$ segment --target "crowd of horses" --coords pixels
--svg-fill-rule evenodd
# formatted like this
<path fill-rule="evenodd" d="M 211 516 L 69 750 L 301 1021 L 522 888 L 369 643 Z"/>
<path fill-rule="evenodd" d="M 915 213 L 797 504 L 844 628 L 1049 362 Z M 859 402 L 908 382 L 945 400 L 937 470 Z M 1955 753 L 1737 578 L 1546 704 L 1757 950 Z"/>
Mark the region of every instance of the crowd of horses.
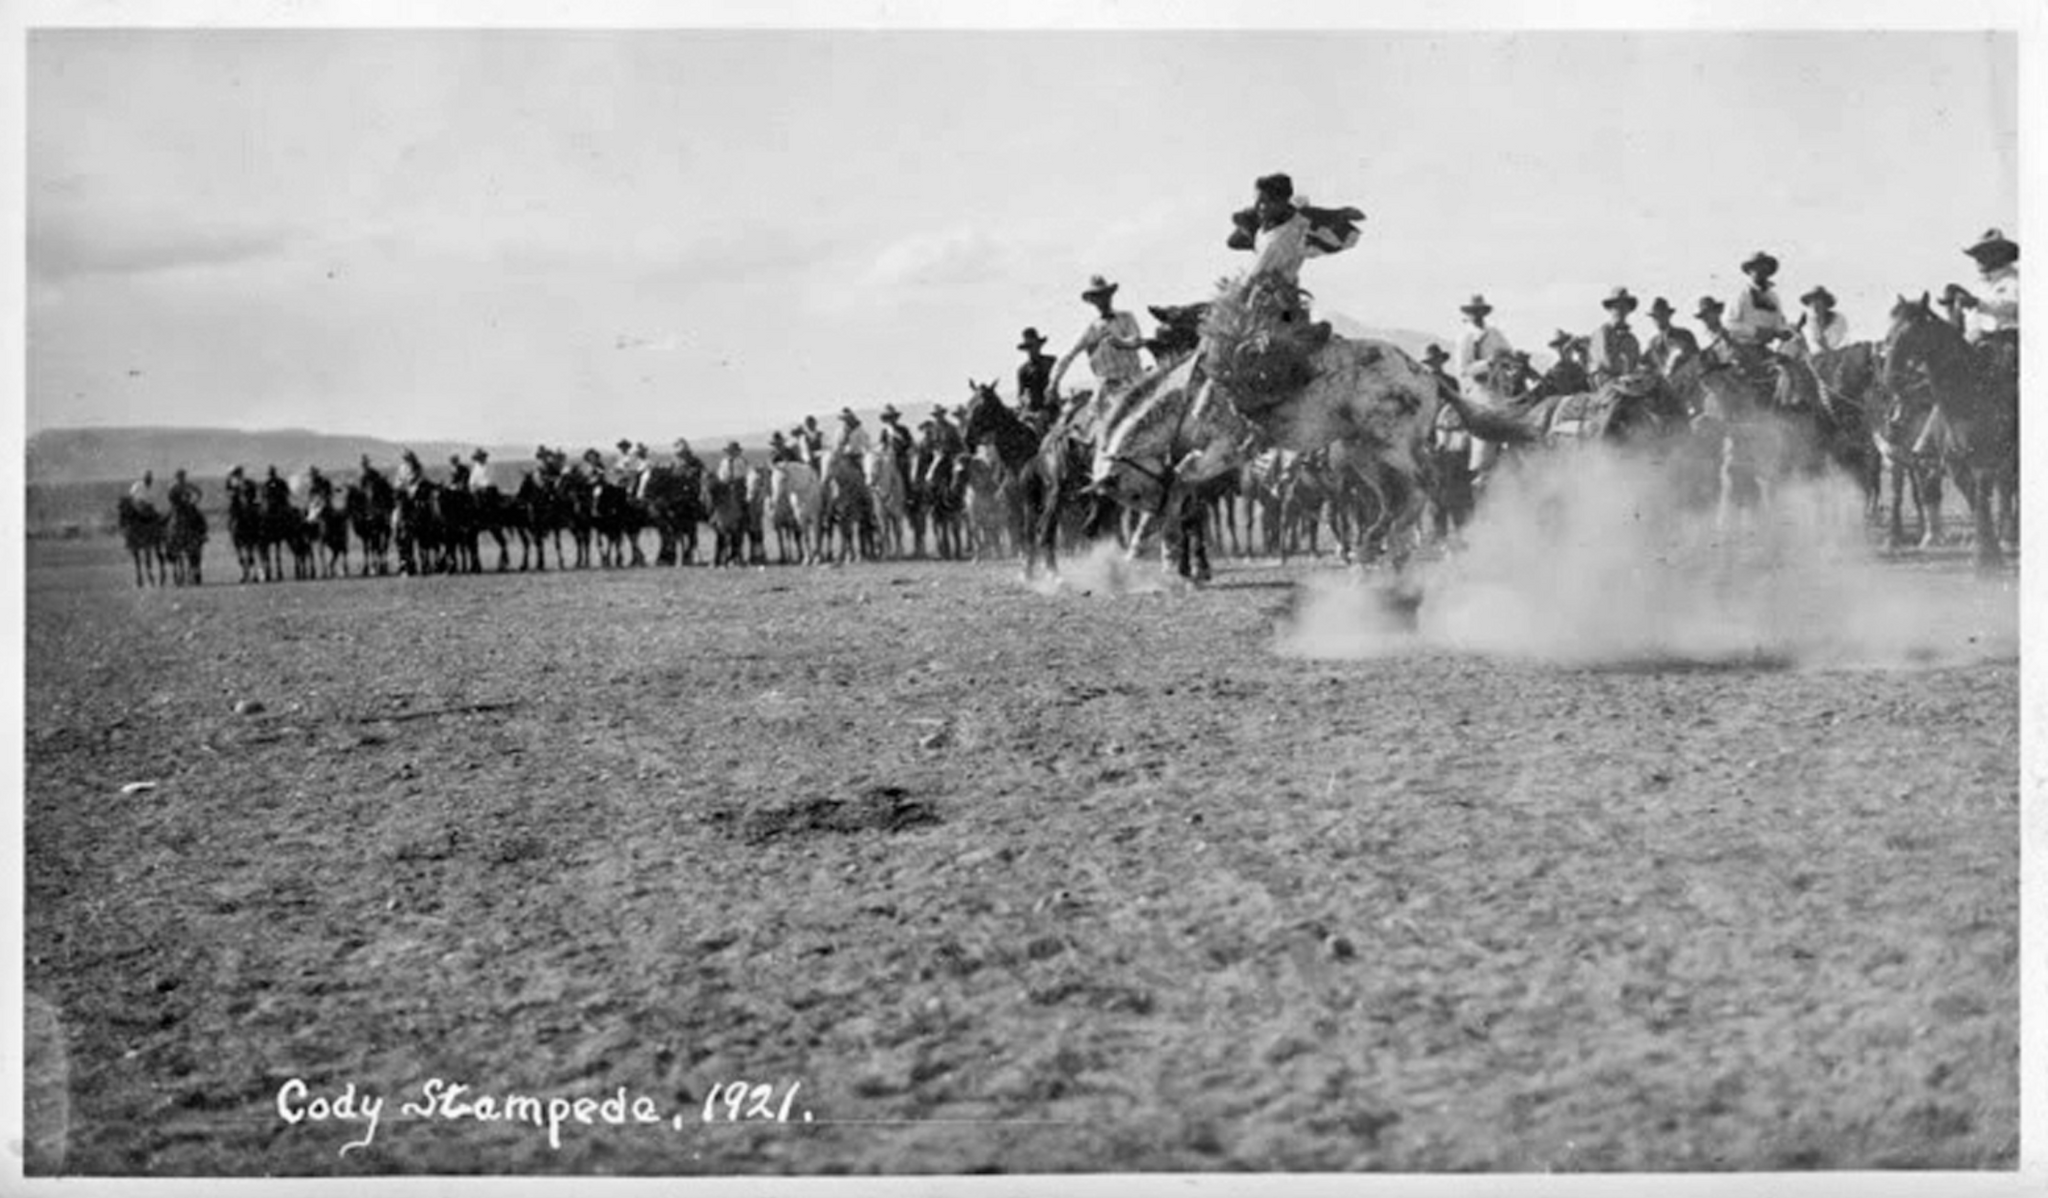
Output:
<path fill-rule="evenodd" d="M 1028 568 L 1110 535 L 1134 551 L 1160 535 L 1184 574 L 1207 577 L 1209 550 L 1282 557 L 1320 553 L 1323 529 L 1348 559 L 1403 559 L 1427 540 L 1453 541 L 1488 489 L 1468 444 L 1474 436 L 1504 447 L 1508 458 L 1597 442 L 1651 448 L 1671 463 L 1673 486 L 1694 488 L 1707 503 L 1753 503 L 1781 478 L 1840 470 L 1856 479 L 1891 545 L 1906 544 L 1905 503 L 1917 507 L 1924 545 L 1939 537 L 1942 480 L 1953 480 L 1969 505 L 1978 560 L 1994 564 L 2018 536 L 2018 381 L 2000 375 L 1926 299 L 1898 301 L 1885 339 L 1782 362 L 1776 383 L 1697 355 L 1663 374 L 1622 379 L 1592 391 L 1560 391 L 1513 359 L 1496 363 L 1497 407 L 1473 406 L 1452 383 L 1388 344 L 1338 342 L 1322 411 L 1282 410 L 1283 432 L 1205 472 L 1180 473 L 1191 454 L 1218 444 L 1189 373 L 1201 307 L 1155 308 L 1154 371 L 1105 410 L 1046 429 L 1002 401 L 993 383 L 971 383 L 961 427 L 968 453 L 940 456 L 920 442 L 756 464 L 731 458 L 709 467 L 692 457 L 653 464 L 639 481 L 553 460 L 524 470 L 513 494 L 427 478 L 403 490 L 372 469 L 313 499 L 282 480 L 231 479 L 227 521 L 243 582 L 363 575 L 483 572 L 485 543 L 495 544 L 498 569 L 545 570 L 551 548 L 557 568 L 696 564 L 708 526 L 711 566 L 770 564 L 810 564 L 907 557 L 982 559 L 1022 555 Z M 198 584 L 207 527 L 196 505 L 174 498 L 168 516 L 123 499 L 119 518 L 141 584 Z M 1934 410 L 1943 415 L 1931 452 L 1913 452 Z M 1301 428 L 1354 430 L 1349 435 L 1301 434 Z"/>

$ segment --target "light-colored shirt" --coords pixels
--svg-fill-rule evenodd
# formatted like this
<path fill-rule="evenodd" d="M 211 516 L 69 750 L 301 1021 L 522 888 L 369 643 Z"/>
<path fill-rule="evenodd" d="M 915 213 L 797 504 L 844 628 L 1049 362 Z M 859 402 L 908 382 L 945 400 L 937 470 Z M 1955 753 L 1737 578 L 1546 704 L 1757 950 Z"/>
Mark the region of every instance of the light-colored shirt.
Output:
<path fill-rule="evenodd" d="M 2016 264 L 2010 264 L 1982 275 L 1982 285 L 1975 294 L 1979 305 L 1966 313 L 1966 332 L 1970 339 L 1976 340 L 1990 333 L 2019 327 L 2019 283 Z"/>
<path fill-rule="evenodd" d="M 859 425 L 843 425 L 834 443 L 834 453 L 840 455 L 863 456 L 869 448 L 870 440 L 865 428 Z"/>
<path fill-rule="evenodd" d="M 1460 333 L 1456 349 L 1458 372 L 1466 394 L 1492 400 L 1493 396 L 1487 388 L 1491 365 L 1496 357 L 1514 352 L 1508 339 L 1499 329 L 1490 325 L 1482 328 L 1468 324 Z"/>
<path fill-rule="evenodd" d="M 131 484 L 129 495 L 132 500 L 142 503 L 153 502 L 154 485 L 138 479 Z"/>
<path fill-rule="evenodd" d="M 1764 340 L 1763 334 L 1776 331 L 1790 332 L 1791 328 L 1780 307 L 1775 289 L 1766 288 L 1761 299 L 1756 288 L 1743 288 L 1734 299 L 1724 324 L 1733 340 L 1756 345 Z"/>
<path fill-rule="evenodd" d="M 1273 228 L 1259 230 L 1255 236 L 1254 247 L 1255 258 L 1248 272 L 1248 277 L 1269 273 L 1277 275 L 1298 286 L 1301 267 L 1309 255 L 1308 237 L 1309 221 L 1298 209 L 1293 216 Z"/>
<path fill-rule="evenodd" d="M 1839 312 L 1831 312 L 1823 319 L 1813 313 L 1809 313 L 1802 331 L 1803 340 L 1808 353 L 1816 354 L 1838 350 L 1849 343 L 1849 327 L 1845 317 Z"/>
<path fill-rule="evenodd" d="M 1127 385 L 1143 375 L 1142 363 L 1137 349 L 1115 344 L 1117 340 L 1133 342 L 1142 340 L 1142 330 L 1132 313 L 1114 310 L 1108 318 L 1099 318 L 1091 323 L 1067 358 L 1086 352 L 1092 373 L 1104 388 Z"/>
<path fill-rule="evenodd" d="M 722 456 L 714 471 L 714 475 L 719 481 L 727 483 L 744 482 L 749 472 L 749 466 L 744 456 L 738 455 Z"/>
<path fill-rule="evenodd" d="M 495 472 L 488 462 L 474 461 L 468 466 L 467 481 L 468 488 L 473 491 L 480 491 L 488 489 L 500 489 Z"/>

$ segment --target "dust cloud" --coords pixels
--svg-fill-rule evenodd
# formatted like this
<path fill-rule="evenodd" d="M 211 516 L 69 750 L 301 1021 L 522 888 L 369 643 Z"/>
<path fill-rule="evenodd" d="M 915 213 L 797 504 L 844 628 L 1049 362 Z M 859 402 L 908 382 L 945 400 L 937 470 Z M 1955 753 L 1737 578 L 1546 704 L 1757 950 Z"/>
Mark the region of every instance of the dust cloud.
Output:
<path fill-rule="evenodd" d="M 1683 503 L 1668 471 L 1654 463 L 1603 449 L 1552 454 L 1504 474 L 1465 533 L 1463 551 L 1415 567 L 1400 591 L 1352 580 L 1313 579 L 1278 625 L 1277 649 L 1287 656 L 1353 660 L 1421 652 L 1448 652 L 1574 665 L 1701 665 L 1777 667 L 1924 667 L 2019 655 L 2018 577 L 1978 579 L 1963 560 L 1886 564 L 1864 529 L 1862 499 L 1851 480 L 1835 477 L 1780 485 L 1764 505 L 1741 512 L 1723 534 L 1710 504 Z"/>
<path fill-rule="evenodd" d="M 1076 595 L 1103 597 L 1164 593 L 1180 588 L 1179 579 L 1165 570 L 1155 557 L 1131 562 L 1124 551 L 1112 538 L 1094 542 L 1085 554 L 1061 560 L 1059 575 L 1051 576 L 1042 573 L 1027 582 L 1030 588 L 1043 596 Z"/>

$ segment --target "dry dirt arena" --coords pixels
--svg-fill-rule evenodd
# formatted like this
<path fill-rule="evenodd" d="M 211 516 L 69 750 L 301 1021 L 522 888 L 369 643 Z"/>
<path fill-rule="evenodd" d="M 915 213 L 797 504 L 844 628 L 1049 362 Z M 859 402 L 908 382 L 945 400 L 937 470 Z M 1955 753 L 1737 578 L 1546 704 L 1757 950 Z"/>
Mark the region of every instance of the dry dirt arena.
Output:
<path fill-rule="evenodd" d="M 1920 634 L 1938 643 L 1901 664 L 1816 664 L 1782 652 L 1561 661 L 1420 643 L 1400 652 L 1305 644 L 1304 610 L 1348 593 L 1335 567 L 1232 561 L 1199 593 L 1083 561 L 1062 590 L 1026 588 L 1011 565 L 876 563 L 837 569 L 654 570 L 135 590 L 115 545 L 30 547 L 26 610 L 26 916 L 31 1174 L 225 1175 L 2013 1169 L 2017 1160 L 2019 700 L 2014 581 L 1977 582 L 1958 559 L 1923 558 L 1878 569 L 1900 585 L 1953 588 Z M 350 1088 L 383 1101 L 378 1123 L 285 1119 Z M 528 1116 L 623 1091 L 646 1122 Z M 432 1078 L 493 1099 L 495 1121 L 424 1102 Z M 773 1086 L 765 1102 L 725 1103 L 734 1080 Z"/>

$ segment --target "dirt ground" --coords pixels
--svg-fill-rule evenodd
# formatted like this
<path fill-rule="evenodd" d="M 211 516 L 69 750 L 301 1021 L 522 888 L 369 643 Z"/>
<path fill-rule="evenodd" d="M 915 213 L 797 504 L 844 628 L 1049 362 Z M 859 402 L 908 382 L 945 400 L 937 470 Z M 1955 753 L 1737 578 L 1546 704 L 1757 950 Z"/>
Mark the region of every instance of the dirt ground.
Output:
<path fill-rule="evenodd" d="M 2013 655 L 1919 670 L 1545 664 L 1450 652 L 1326 662 L 1276 652 L 1276 631 L 1314 565 L 1228 562 L 1205 592 L 1037 593 L 1008 565 L 871 564 L 842 569 L 644 570 L 134 591 L 116 545 L 32 545 L 27 585 L 26 808 L 31 1170 L 102 1174 L 624 1173 L 629 1174 L 2015 1168 L 2017 1156 L 2018 659 Z M 657 1123 L 545 1125 L 401 1113 L 436 1077 L 496 1099 L 648 1098 Z M 384 1098 L 373 1138 L 363 1122 L 287 1122 L 278 1098 L 294 1078 L 314 1097 Z M 703 1120 L 735 1079 L 770 1084 L 789 1119 Z"/>

